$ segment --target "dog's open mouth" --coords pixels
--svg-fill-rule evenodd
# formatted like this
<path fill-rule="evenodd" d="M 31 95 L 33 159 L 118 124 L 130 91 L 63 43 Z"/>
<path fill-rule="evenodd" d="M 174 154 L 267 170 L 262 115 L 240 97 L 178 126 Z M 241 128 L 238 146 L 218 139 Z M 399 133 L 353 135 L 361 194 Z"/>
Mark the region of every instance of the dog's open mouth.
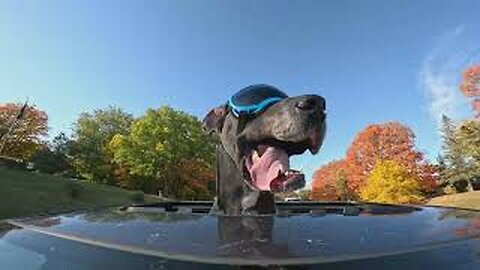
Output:
<path fill-rule="evenodd" d="M 305 187 L 305 178 L 304 174 L 297 170 L 291 169 L 289 158 L 290 156 L 304 153 L 308 149 L 312 154 L 316 154 L 319 150 L 323 141 L 324 131 L 320 125 L 310 132 L 306 139 L 298 143 L 281 141 L 274 139 L 269 139 L 255 144 L 251 144 L 247 151 L 245 159 L 245 172 L 248 173 L 247 182 L 252 186 L 260 191 L 283 192 L 293 191 Z"/>
<path fill-rule="evenodd" d="M 259 144 L 256 148 L 252 150 L 249 156 L 247 156 L 245 163 L 246 168 L 250 176 L 250 183 L 259 190 L 277 192 L 292 191 L 303 187 L 305 184 L 304 174 L 296 170 L 290 169 L 289 155 L 287 151 L 281 147 L 263 144 Z"/>

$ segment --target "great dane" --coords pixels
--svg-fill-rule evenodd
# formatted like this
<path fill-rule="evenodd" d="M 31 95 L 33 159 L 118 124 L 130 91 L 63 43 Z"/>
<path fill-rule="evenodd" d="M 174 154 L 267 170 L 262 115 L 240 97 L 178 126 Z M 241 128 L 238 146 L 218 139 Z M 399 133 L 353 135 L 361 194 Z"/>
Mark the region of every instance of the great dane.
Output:
<path fill-rule="evenodd" d="M 300 172 L 290 168 L 289 156 L 301 154 L 308 150 L 313 154 L 318 153 L 324 139 L 326 128 L 326 103 L 324 98 L 314 94 L 289 97 L 281 91 L 270 85 L 260 84 L 244 88 L 231 98 L 228 103 L 212 109 L 207 115 L 203 121 L 204 128 L 210 133 L 214 133 L 218 135 L 216 175 L 216 189 L 217 195 L 214 210 L 227 215 L 239 215 L 251 213 L 264 214 L 270 214 L 275 213 L 274 193 L 299 189 L 305 185 L 304 175 Z M 243 103 L 239 105 L 234 102 Z M 244 104 L 249 102 L 253 104 Z"/>

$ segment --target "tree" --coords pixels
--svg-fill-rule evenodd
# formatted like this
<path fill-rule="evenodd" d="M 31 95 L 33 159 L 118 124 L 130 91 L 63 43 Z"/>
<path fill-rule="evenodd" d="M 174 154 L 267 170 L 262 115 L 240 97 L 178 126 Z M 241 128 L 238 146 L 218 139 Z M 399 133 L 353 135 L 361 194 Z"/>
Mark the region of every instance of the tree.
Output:
<path fill-rule="evenodd" d="M 34 164 L 34 169 L 42 173 L 52 174 L 59 173 L 63 173 L 69 171 L 71 168 L 66 157 L 51 150 L 48 145 L 45 145 L 31 157 L 31 160 Z"/>
<path fill-rule="evenodd" d="M 415 175 L 410 172 L 409 169 L 396 162 L 387 160 L 379 160 L 369 175 L 365 186 L 361 188 L 360 195 L 361 199 L 369 202 L 386 203 L 395 203 L 399 204 L 410 203 L 418 203 L 423 200 L 420 182 L 416 179 Z"/>
<path fill-rule="evenodd" d="M 466 157 L 466 159 L 470 161 L 476 165 L 480 165 L 480 149 L 480 121 L 472 120 L 467 120 L 462 122 L 457 130 L 456 135 L 458 139 L 460 148 Z"/>
<path fill-rule="evenodd" d="M 115 184 L 114 171 L 113 156 L 108 147 L 111 140 L 116 134 L 124 135 L 128 134 L 129 129 L 133 121 L 133 116 L 129 114 L 117 107 L 107 107 L 109 108 L 96 110 L 91 113 L 85 112 L 80 115 L 74 126 L 74 142 L 72 146 L 71 153 L 74 167 L 81 176 L 93 182 Z"/>
<path fill-rule="evenodd" d="M 311 198 L 312 194 L 312 191 L 309 189 L 303 189 L 297 192 L 297 193 L 301 200 L 304 201 L 309 201 L 313 198 Z"/>
<path fill-rule="evenodd" d="M 168 191 L 175 197 L 180 199 L 197 200 L 210 200 L 214 198 L 215 194 L 215 189 L 210 188 L 211 182 L 215 183 L 215 172 L 210 164 L 206 164 L 204 160 L 194 159 L 189 159 L 187 158 L 172 169 L 175 173 L 175 177 L 174 181 L 169 181 L 169 187 Z M 168 193 L 164 195 L 168 195 Z"/>
<path fill-rule="evenodd" d="M 63 133 L 59 133 L 52 141 L 50 144 L 44 144 L 41 149 L 34 154 L 30 159 L 34 164 L 34 168 L 40 172 L 52 174 L 59 173 L 70 176 L 75 176 L 75 173 L 70 161 L 70 157 L 69 155 L 71 146 L 73 142 Z"/>
<path fill-rule="evenodd" d="M 445 158 L 442 154 L 438 154 L 436 159 L 437 161 L 437 165 L 439 176 L 439 184 L 442 185 L 442 184 L 448 182 L 446 181 L 445 181 L 447 173 L 447 167 L 446 163 Z"/>
<path fill-rule="evenodd" d="M 351 193 L 348 188 L 348 179 L 346 169 L 342 168 L 337 172 L 335 180 L 336 188 L 336 192 L 338 196 L 340 201 L 346 201 L 352 198 Z"/>
<path fill-rule="evenodd" d="M 0 106 L 0 155 L 23 160 L 27 160 L 37 151 L 41 148 L 48 131 L 48 118 L 46 113 L 32 105 L 7 103 Z"/>
<path fill-rule="evenodd" d="M 466 182 L 469 177 L 469 171 L 462 144 L 457 135 L 457 126 L 455 122 L 443 114 L 441 131 L 443 142 L 442 148 L 443 152 L 442 160 L 443 158 L 444 168 L 440 177 L 440 183 L 442 186 L 449 185 L 455 186 L 461 190 L 460 186 L 466 186 Z M 464 185 L 460 184 L 465 181 Z"/>
<path fill-rule="evenodd" d="M 478 189 L 480 185 L 480 120 L 468 120 L 461 123 L 458 128 L 456 134 L 455 134 L 460 146 L 462 155 L 463 155 L 466 165 L 466 170 L 465 174 L 468 180 L 469 189 Z"/>
<path fill-rule="evenodd" d="M 475 117 L 480 119 L 480 65 L 474 65 L 467 68 L 463 73 L 462 80 L 460 85 L 460 89 L 465 96 L 471 99 L 472 108 L 475 113 Z"/>
<path fill-rule="evenodd" d="M 337 160 L 329 163 L 321 167 L 315 172 L 313 176 L 312 191 L 312 199 L 317 200 L 327 200 L 334 201 L 339 200 L 349 192 L 349 188 L 346 180 L 347 178 L 347 170 L 346 172 L 347 165 L 345 160 Z M 342 186 L 343 184 L 347 184 L 346 186 Z"/>
<path fill-rule="evenodd" d="M 364 130 L 358 134 L 347 151 L 346 161 L 349 174 L 349 178 L 348 185 L 350 189 L 357 192 L 365 183 L 368 176 L 373 169 L 377 161 L 388 160 L 396 161 L 413 173 L 420 182 L 422 189 L 426 192 L 431 192 L 435 189 L 437 174 L 434 166 L 429 165 L 424 158 L 422 153 L 416 150 L 414 141 L 415 135 L 411 129 L 397 122 L 390 122 L 382 124 L 374 124 L 369 126 Z"/>
<path fill-rule="evenodd" d="M 64 156 L 70 155 L 70 151 L 72 146 L 73 140 L 66 135 L 65 133 L 61 132 L 56 136 L 55 136 L 50 144 L 50 147 L 52 151 L 56 153 L 66 155 Z"/>
<path fill-rule="evenodd" d="M 190 199 L 189 196 L 199 196 L 196 192 L 207 192 L 208 182 L 214 178 L 213 167 L 215 156 L 215 141 L 202 130 L 200 121 L 195 117 L 165 106 L 155 110 L 151 109 L 147 110 L 146 115 L 135 121 L 129 133 L 125 135 L 117 135 L 111 140 L 110 147 L 116 162 L 128 168 L 128 172 L 142 187 L 145 192 L 156 193 L 160 189 L 165 196 L 170 197 Z M 187 190 L 197 188 L 195 192 Z"/>

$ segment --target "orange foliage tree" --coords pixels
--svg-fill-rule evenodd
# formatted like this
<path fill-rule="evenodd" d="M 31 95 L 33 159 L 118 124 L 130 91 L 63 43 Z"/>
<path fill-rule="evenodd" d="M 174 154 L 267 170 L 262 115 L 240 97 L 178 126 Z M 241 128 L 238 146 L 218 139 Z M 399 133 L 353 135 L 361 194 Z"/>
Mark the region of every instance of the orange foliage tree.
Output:
<path fill-rule="evenodd" d="M 460 85 L 460 89 L 465 96 L 471 98 L 472 102 L 472 107 L 475 113 L 475 117 L 480 119 L 480 65 L 475 65 L 467 68 L 463 73 L 462 80 Z"/>
<path fill-rule="evenodd" d="M 34 106 L 19 104 L 8 103 L 6 104 L 0 104 L 0 155 L 23 160 L 28 160 L 34 153 L 40 149 L 44 142 L 43 140 L 47 134 L 48 130 L 47 124 L 48 120 L 47 114 L 43 111 L 38 109 Z"/>
<path fill-rule="evenodd" d="M 406 168 L 419 179 L 423 191 L 429 192 L 433 191 L 436 185 L 436 168 L 428 164 L 425 160 L 422 153 L 416 150 L 414 142 L 415 136 L 411 129 L 397 122 L 390 122 L 382 124 L 374 124 L 369 126 L 357 135 L 347 152 L 346 161 L 348 170 L 350 174 L 348 184 L 350 189 L 358 192 L 361 187 L 363 187 L 368 176 L 378 161 L 387 160 L 395 161 Z"/>
<path fill-rule="evenodd" d="M 331 201 L 340 200 L 345 200 L 350 192 L 348 189 L 348 176 L 347 165 L 345 160 L 337 160 L 329 163 L 323 166 L 316 171 L 313 176 L 312 189 L 312 200 L 327 200 Z"/>
<path fill-rule="evenodd" d="M 186 159 L 170 167 L 172 179 L 163 185 L 131 174 L 127 164 L 115 164 L 114 171 L 114 178 L 118 181 L 118 185 L 125 189 L 134 190 L 142 190 L 151 193 L 155 193 L 160 189 L 166 188 L 169 191 L 167 195 L 175 194 L 175 197 L 187 200 L 210 200 L 214 198 L 215 192 L 215 170 L 209 166 L 206 166 L 202 160 L 192 159 Z"/>
<path fill-rule="evenodd" d="M 176 180 L 171 182 L 171 184 L 177 187 L 174 189 L 181 191 L 178 195 L 178 197 L 186 199 L 208 200 L 213 199 L 215 190 L 215 170 L 205 164 L 202 160 L 192 159 L 188 160 L 185 160 L 176 165 L 174 169 L 176 172 Z"/>

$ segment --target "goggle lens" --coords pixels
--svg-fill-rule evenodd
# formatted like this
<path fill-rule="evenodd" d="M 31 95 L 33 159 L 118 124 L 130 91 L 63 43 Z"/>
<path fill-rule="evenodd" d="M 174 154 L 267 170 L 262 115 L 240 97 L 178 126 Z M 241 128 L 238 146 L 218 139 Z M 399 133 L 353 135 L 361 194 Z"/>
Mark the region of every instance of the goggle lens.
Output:
<path fill-rule="evenodd" d="M 232 96 L 229 101 L 228 104 L 232 111 L 235 116 L 254 114 L 264 111 L 267 107 L 279 101 L 288 97 L 285 93 L 276 88 L 272 86 L 262 84 L 260 85 L 254 85 L 244 88 Z"/>

